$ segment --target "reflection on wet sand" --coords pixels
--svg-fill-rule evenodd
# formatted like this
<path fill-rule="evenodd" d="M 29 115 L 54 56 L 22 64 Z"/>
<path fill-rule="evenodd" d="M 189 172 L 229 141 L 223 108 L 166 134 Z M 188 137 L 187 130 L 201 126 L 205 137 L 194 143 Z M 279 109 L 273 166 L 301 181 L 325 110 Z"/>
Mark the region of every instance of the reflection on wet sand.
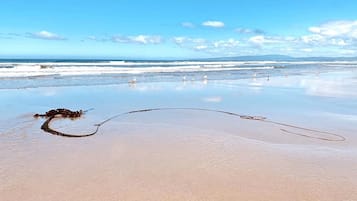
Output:
<path fill-rule="evenodd" d="M 290 76 L 288 77 L 270 77 L 269 83 L 264 76 L 255 80 L 219 81 L 210 80 L 206 85 L 203 78 L 196 78 L 197 82 L 147 83 L 139 81 L 137 88 L 130 88 L 126 83 L 122 85 L 86 87 L 42 88 L 23 90 L 8 90 L 0 96 L 7 107 L 1 108 L 0 125 L 0 200 L 156 200 L 324 200 L 328 201 L 357 200 L 357 161 L 356 98 L 351 91 L 357 85 L 355 81 L 348 81 L 345 95 L 330 97 L 305 92 L 314 85 L 300 83 L 314 83 L 315 76 Z M 79 120 L 59 119 L 51 123 L 54 129 L 70 133 L 91 131 L 93 125 L 118 114 L 150 108 L 172 108 L 172 110 L 156 110 L 133 113 L 115 118 L 103 125 L 97 134 L 88 138 L 72 139 L 50 135 L 40 130 L 43 120 L 34 120 L 32 114 L 48 110 L 54 107 L 64 107 L 74 109 L 96 108 Z M 319 79 L 329 80 L 329 74 L 321 73 Z M 176 108 L 202 108 L 207 110 L 182 110 Z M 227 114 L 212 112 L 208 110 L 227 111 Z M 352 78 L 348 76 L 336 80 L 347 80 Z M 259 118 L 252 116 L 264 116 L 268 119 Z"/>
<path fill-rule="evenodd" d="M 174 114 L 166 112 L 144 113 L 118 120 L 110 124 L 106 125 L 98 135 L 80 140 L 71 140 L 44 135 L 34 130 L 34 134 L 42 136 L 26 146 L 20 142 L 21 147 L 13 147 L 4 153 L 11 155 L 12 159 L 2 166 L 3 170 L 1 176 L 3 180 L 0 190 L 4 200 L 134 200 L 235 200 L 239 199 L 262 200 L 302 200 L 306 199 L 319 200 L 352 200 L 356 198 L 354 190 L 357 184 L 354 179 L 357 174 L 352 167 L 356 167 L 356 153 L 344 149 L 343 141 L 335 144 L 292 136 L 276 135 L 277 128 L 270 126 L 257 127 L 257 122 L 241 119 L 238 123 L 229 116 L 218 119 L 216 115 L 206 114 L 204 120 L 201 113 L 180 111 Z M 11 174 L 11 179 L 5 176 Z M 258 132 L 264 130 L 263 134 Z"/>
<path fill-rule="evenodd" d="M 246 120 L 255 121 L 261 123 L 266 123 L 281 127 L 280 131 L 290 134 L 296 135 L 302 137 L 328 141 L 345 141 L 346 139 L 344 136 L 337 134 L 319 130 L 312 129 L 291 124 L 273 121 L 266 117 L 258 116 L 244 115 L 232 112 L 225 111 L 221 110 L 216 110 L 201 108 L 148 108 L 146 109 L 134 110 L 122 113 L 117 114 L 104 120 L 99 123 L 94 124 L 95 131 L 90 133 L 85 134 L 81 133 L 72 134 L 64 133 L 60 131 L 50 128 L 50 122 L 55 119 L 62 118 L 71 118 L 72 120 L 77 119 L 89 111 L 90 110 L 85 111 L 81 110 L 77 111 L 73 111 L 66 109 L 54 109 L 50 110 L 44 114 L 35 114 L 34 118 L 42 117 L 48 119 L 42 124 L 41 129 L 44 131 L 51 134 L 60 136 L 65 137 L 75 138 L 84 137 L 89 137 L 95 135 L 99 131 L 100 127 L 109 122 L 117 118 L 135 115 L 141 113 L 153 112 L 162 111 L 169 111 L 173 112 L 180 111 L 195 112 L 199 112 L 203 113 L 202 116 L 205 116 L 205 112 L 215 113 L 217 115 L 227 115 Z M 289 130 L 294 129 L 295 132 Z"/>

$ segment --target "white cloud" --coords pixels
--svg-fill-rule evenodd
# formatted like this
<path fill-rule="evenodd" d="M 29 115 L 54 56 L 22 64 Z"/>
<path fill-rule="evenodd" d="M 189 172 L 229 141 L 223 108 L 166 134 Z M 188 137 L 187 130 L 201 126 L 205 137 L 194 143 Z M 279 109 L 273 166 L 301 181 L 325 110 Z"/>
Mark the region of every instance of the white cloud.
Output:
<path fill-rule="evenodd" d="M 158 44 L 162 43 L 162 39 L 161 36 L 142 35 L 141 35 L 136 35 L 138 36 L 113 36 L 112 39 L 113 42 L 122 43 L 129 43 L 146 44 Z"/>
<path fill-rule="evenodd" d="M 310 52 L 314 51 L 310 48 L 304 48 L 302 49 L 301 50 L 301 51 L 306 52 Z"/>
<path fill-rule="evenodd" d="M 249 37 L 249 42 L 260 45 L 264 44 L 266 40 L 265 37 L 260 35 L 261 36 L 254 36 L 250 38 Z"/>
<path fill-rule="evenodd" d="M 141 35 L 137 35 L 139 36 L 135 36 L 129 37 L 129 39 L 135 42 L 145 44 L 156 44 L 161 43 L 161 37 L 159 36 L 153 36 Z"/>
<path fill-rule="evenodd" d="M 225 40 L 221 40 L 213 42 L 213 46 L 217 48 L 223 47 L 224 48 L 232 48 L 237 47 L 240 43 L 241 42 L 232 38 L 231 39 Z"/>
<path fill-rule="evenodd" d="M 310 45 L 319 46 L 330 46 L 343 47 L 348 46 L 352 47 L 356 45 L 357 41 L 357 20 L 353 21 L 332 21 L 316 26 L 309 27 L 308 29 L 311 33 L 310 35 L 306 35 L 301 37 L 302 42 Z"/>
<path fill-rule="evenodd" d="M 309 30 L 310 32 L 315 33 L 320 33 L 321 29 L 318 27 L 310 27 Z"/>
<path fill-rule="evenodd" d="M 250 37 L 248 41 L 256 45 L 262 45 L 272 43 L 277 43 L 282 42 L 276 39 L 278 38 L 269 37 L 261 35 L 256 36 Z"/>
<path fill-rule="evenodd" d="M 210 55 L 219 56 L 233 56 L 240 55 L 263 54 L 282 54 L 294 56 L 347 56 L 357 52 L 357 48 L 349 45 L 350 40 L 337 38 L 328 39 L 317 34 L 308 35 L 299 37 L 285 36 L 278 36 L 258 35 L 245 38 L 244 37 L 239 39 L 232 38 L 221 40 L 209 40 L 200 38 L 178 37 L 173 38 L 173 42 L 180 46 L 180 47 L 197 51 Z"/>
<path fill-rule="evenodd" d="M 204 43 L 208 40 L 201 38 L 195 38 L 191 39 L 193 43 Z"/>
<path fill-rule="evenodd" d="M 239 40 L 232 38 L 227 39 L 223 40 L 209 40 L 201 38 L 194 38 L 184 37 L 180 36 L 182 37 L 174 37 L 172 40 L 175 44 L 183 48 L 189 49 L 207 54 L 217 56 L 217 55 L 226 56 L 232 56 L 236 55 L 238 51 L 242 52 L 244 50 L 240 49 L 241 45 L 245 46 Z"/>
<path fill-rule="evenodd" d="M 301 41 L 306 44 L 317 46 L 324 46 L 328 45 L 337 46 L 347 46 L 351 44 L 354 39 L 348 38 L 330 37 L 318 34 L 312 34 L 310 35 L 306 35 L 301 37 Z"/>
<path fill-rule="evenodd" d="M 239 28 L 235 29 L 235 33 L 236 32 L 240 34 L 257 34 L 262 35 L 260 34 L 265 34 L 265 32 L 263 30 L 259 29 L 254 29 L 242 28 Z"/>
<path fill-rule="evenodd" d="M 310 35 L 302 36 L 301 39 L 304 43 L 309 44 L 322 44 L 320 43 L 325 42 L 325 38 L 322 36 L 318 34 L 314 34 Z"/>
<path fill-rule="evenodd" d="M 181 47 L 193 50 L 211 54 L 219 53 L 223 53 L 226 55 L 232 55 L 232 51 L 234 52 L 241 43 L 240 41 L 233 38 L 232 38 L 225 40 L 214 40 L 212 41 L 201 38 L 194 38 L 184 37 L 180 36 L 182 37 L 174 37 L 172 40 L 174 43 Z"/>
<path fill-rule="evenodd" d="M 182 26 L 186 28 L 194 28 L 195 26 L 193 23 L 189 22 L 185 22 L 181 23 Z"/>
<path fill-rule="evenodd" d="M 199 45 L 195 47 L 194 48 L 194 49 L 199 50 L 204 50 L 210 47 L 206 46 L 208 45 Z"/>
<path fill-rule="evenodd" d="M 184 43 L 187 39 L 186 37 L 174 37 L 173 39 L 174 43 L 177 43 L 175 44 L 180 45 Z"/>
<path fill-rule="evenodd" d="M 333 21 L 326 23 L 322 24 L 319 26 L 310 27 L 309 30 L 311 33 L 318 34 L 322 36 L 331 37 L 344 37 L 357 38 L 357 20 L 355 21 Z"/>
<path fill-rule="evenodd" d="M 337 56 L 349 55 L 355 53 L 357 49 L 357 20 L 355 21 L 334 21 L 315 26 L 309 27 L 308 30 L 310 34 L 292 37 L 293 36 L 270 36 L 261 34 L 247 38 L 247 40 L 241 39 L 240 47 L 250 48 L 260 54 L 275 52 L 275 54 L 286 54 L 286 51 L 282 51 L 285 49 L 291 49 L 290 54 L 297 55 L 305 54 L 309 53 L 310 56 L 312 52 L 316 56 L 324 55 Z M 237 29 L 236 32 L 241 33 L 250 33 L 251 29 Z M 254 48 L 248 46 L 249 43 L 254 46 L 258 46 L 261 50 L 254 50 Z"/>
<path fill-rule="evenodd" d="M 219 21 L 206 21 L 202 23 L 203 26 L 217 28 L 221 28 L 225 26 L 225 24 L 223 22 Z"/>
<path fill-rule="evenodd" d="M 340 46 L 344 46 L 348 45 L 346 41 L 343 39 L 337 39 L 333 38 L 332 40 L 331 38 L 331 44 L 334 45 Z"/>
<path fill-rule="evenodd" d="M 29 33 L 29 36 L 33 38 L 48 40 L 65 40 L 67 39 L 57 34 L 46 31 L 41 31 L 39 32 L 33 33 Z"/>
<path fill-rule="evenodd" d="M 280 35 L 269 35 L 259 29 L 239 28 L 234 31 L 241 34 L 236 36 L 238 38 L 225 38 L 214 40 L 202 38 L 194 38 L 187 36 L 180 36 L 171 38 L 171 42 L 182 48 L 184 48 L 204 54 L 218 56 L 229 56 L 253 54 L 285 54 L 295 56 L 346 56 L 356 54 L 357 50 L 357 21 L 336 21 L 323 24 L 306 28 L 310 33 L 298 36 Z M 100 41 L 110 41 L 119 43 L 142 44 L 161 44 L 164 40 L 160 35 L 141 35 L 123 36 L 119 35 L 111 37 L 105 36 L 104 37 L 92 36 L 88 37 L 87 40 Z M 224 23 L 219 21 L 206 21 L 201 25 L 211 27 L 225 27 Z M 181 25 L 185 27 L 193 27 L 194 25 L 189 22 L 183 22 Z M 47 37 L 58 36 L 49 32 L 41 34 Z"/>
<path fill-rule="evenodd" d="M 180 36 L 182 37 L 174 37 L 173 40 L 175 44 L 176 42 L 176 44 L 181 46 L 194 45 L 202 44 L 206 43 L 206 40 L 201 38 L 194 38 L 184 37 Z"/>
<path fill-rule="evenodd" d="M 85 39 L 81 41 L 83 41 L 87 40 L 99 42 L 105 42 L 110 41 L 110 39 L 103 37 L 89 36 Z"/>

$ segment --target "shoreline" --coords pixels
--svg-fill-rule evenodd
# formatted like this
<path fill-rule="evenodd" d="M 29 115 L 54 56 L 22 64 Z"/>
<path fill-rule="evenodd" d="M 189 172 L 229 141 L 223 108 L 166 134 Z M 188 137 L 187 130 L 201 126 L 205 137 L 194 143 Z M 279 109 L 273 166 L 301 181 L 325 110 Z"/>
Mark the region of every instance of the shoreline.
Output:
<path fill-rule="evenodd" d="M 357 118 L 354 74 L 343 73 L 333 79 L 328 72 L 315 77 L 310 75 L 263 78 L 215 82 L 210 80 L 206 83 L 160 82 L 137 83 L 134 88 L 127 84 L 96 86 L 45 87 L 26 89 L 9 89 L 0 91 L 0 97 L 4 105 L 1 109 L 0 124 L 0 193 L 5 200 L 192 200 L 357 200 L 356 188 L 357 166 L 357 131 L 354 126 Z M 68 133 L 91 132 L 93 125 L 117 114 L 141 109 L 160 108 L 203 108 L 247 115 L 267 117 L 268 121 L 285 123 L 342 135 L 346 141 L 327 141 L 282 132 L 282 128 L 294 132 L 302 131 L 267 122 L 247 119 L 237 116 L 206 111 L 182 110 L 158 110 L 119 117 L 103 125 L 95 136 L 79 139 L 70 139 L 45 133 L 40 128 L 45 119 L 34 119 L 31 115 L 62 107 L 76 110 L 94 108 L 78 120 L 58 119 L 50 124 L 54 128 Z M 305 134 L 326 138 L 326 133 L 316 133 L 306 130 Z M 350 80 L 348 85 L 341 84 L 340 80 Z M 330 91 L 320 90 L 320 86 Z"/>

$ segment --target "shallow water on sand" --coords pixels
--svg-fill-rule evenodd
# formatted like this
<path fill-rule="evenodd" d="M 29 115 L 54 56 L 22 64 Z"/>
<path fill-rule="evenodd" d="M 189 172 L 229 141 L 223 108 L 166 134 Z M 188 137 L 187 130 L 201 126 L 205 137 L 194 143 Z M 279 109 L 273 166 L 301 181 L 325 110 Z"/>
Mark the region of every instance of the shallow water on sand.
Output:
<path fill-rule="evenodd" d="M 86 86 L 68 87 L 50 87 L 26 89 L 8 89 L 0 91 L 0 99 L 2 104 L 0 122 L 0 190 L 1 200 L 240 200 L 357 200 L 357 133 L 357 75 L 355 71 L 344 71 L 310 75 L 236 80 L 205 80 L 201 81 L 140 83 L 133 85 Z M 146 108 L 202 108 L 228 111 L 246 115 L 266 116 L 270 121 L 285 123 L 323 131 L 343 136 L 344 141 L 327 141 L 319 138 L 333 139 L 337 137 L 324 133 L 317 133 L 266 122 L 248 120 L 233 116 L 208 111 L 174 110 L 155 111 L 124 116 L 112 120 L 102 126 L 98 134 L 89 138 L 73 139 L 50 135 L 41 131 L 40 127 L 44 120 L 31 118 L 34 113 L 42 113 L 50 109 L 61 107 L 77 110 L 95 108 L 77 120 L 55 120 L 52 126 L 66 132 L 90 132 L 94 129 L 92 125 L 119 113 Z M 290 133 L 281 131 L 286 128 Z"/>

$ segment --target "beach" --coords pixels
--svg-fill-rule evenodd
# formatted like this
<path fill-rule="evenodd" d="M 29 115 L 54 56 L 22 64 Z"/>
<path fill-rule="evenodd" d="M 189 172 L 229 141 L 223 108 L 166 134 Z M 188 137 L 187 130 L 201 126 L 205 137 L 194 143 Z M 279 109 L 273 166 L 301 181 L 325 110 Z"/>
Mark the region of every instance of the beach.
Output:
<path fill-rule="evenodd" d="M 357 68 L 347 63 L 332 63 L 328 69 L 314 63 L 303 64 L 249 63 L 191 63 L 181 64 L 140 64 L 132 74 L 126 65 L 122 69 L 113 68 L 110 63 L 105 68 L 107 74 L 97 75 L 89 66 L 87 74 L 77 77 L 79 72 L 58 67 L 44 71 L 31 70 L 5 69 L 0 80 L 0 99 L 2 103 L 0 121 L 0 200 L 156 200 L 297 200 L 352 201 L 357 199 Z M 41 130 L 41 126 L 45 119 L 32 117 L 37 113 L 42 113 L 55 108 L 67 108 L 73 110 L 90 110 L 78 119 L 56 119 L 51 123 L 51 127 L 67 133 L 89 133 L 95 130 L 95 125 L 111 117 L 115 117 L 101 126 L 97 134 L 84 138 L 69 138 L 52 135 Z M 27 79 L 10 77 L 20 70 Z M 180 66 L 159 74 L 163 66 Z M 131 111 L 156 109 L 151 111 L 125 114 Z M 264 117 L 263 121 L 243 117 Z M 295 65 L 307 65 L 315 67 L 299 68 Z M 238 65 L 248 69 L 239 70 Z M 148 69 L 145 65 L 154 67 Z"/>

